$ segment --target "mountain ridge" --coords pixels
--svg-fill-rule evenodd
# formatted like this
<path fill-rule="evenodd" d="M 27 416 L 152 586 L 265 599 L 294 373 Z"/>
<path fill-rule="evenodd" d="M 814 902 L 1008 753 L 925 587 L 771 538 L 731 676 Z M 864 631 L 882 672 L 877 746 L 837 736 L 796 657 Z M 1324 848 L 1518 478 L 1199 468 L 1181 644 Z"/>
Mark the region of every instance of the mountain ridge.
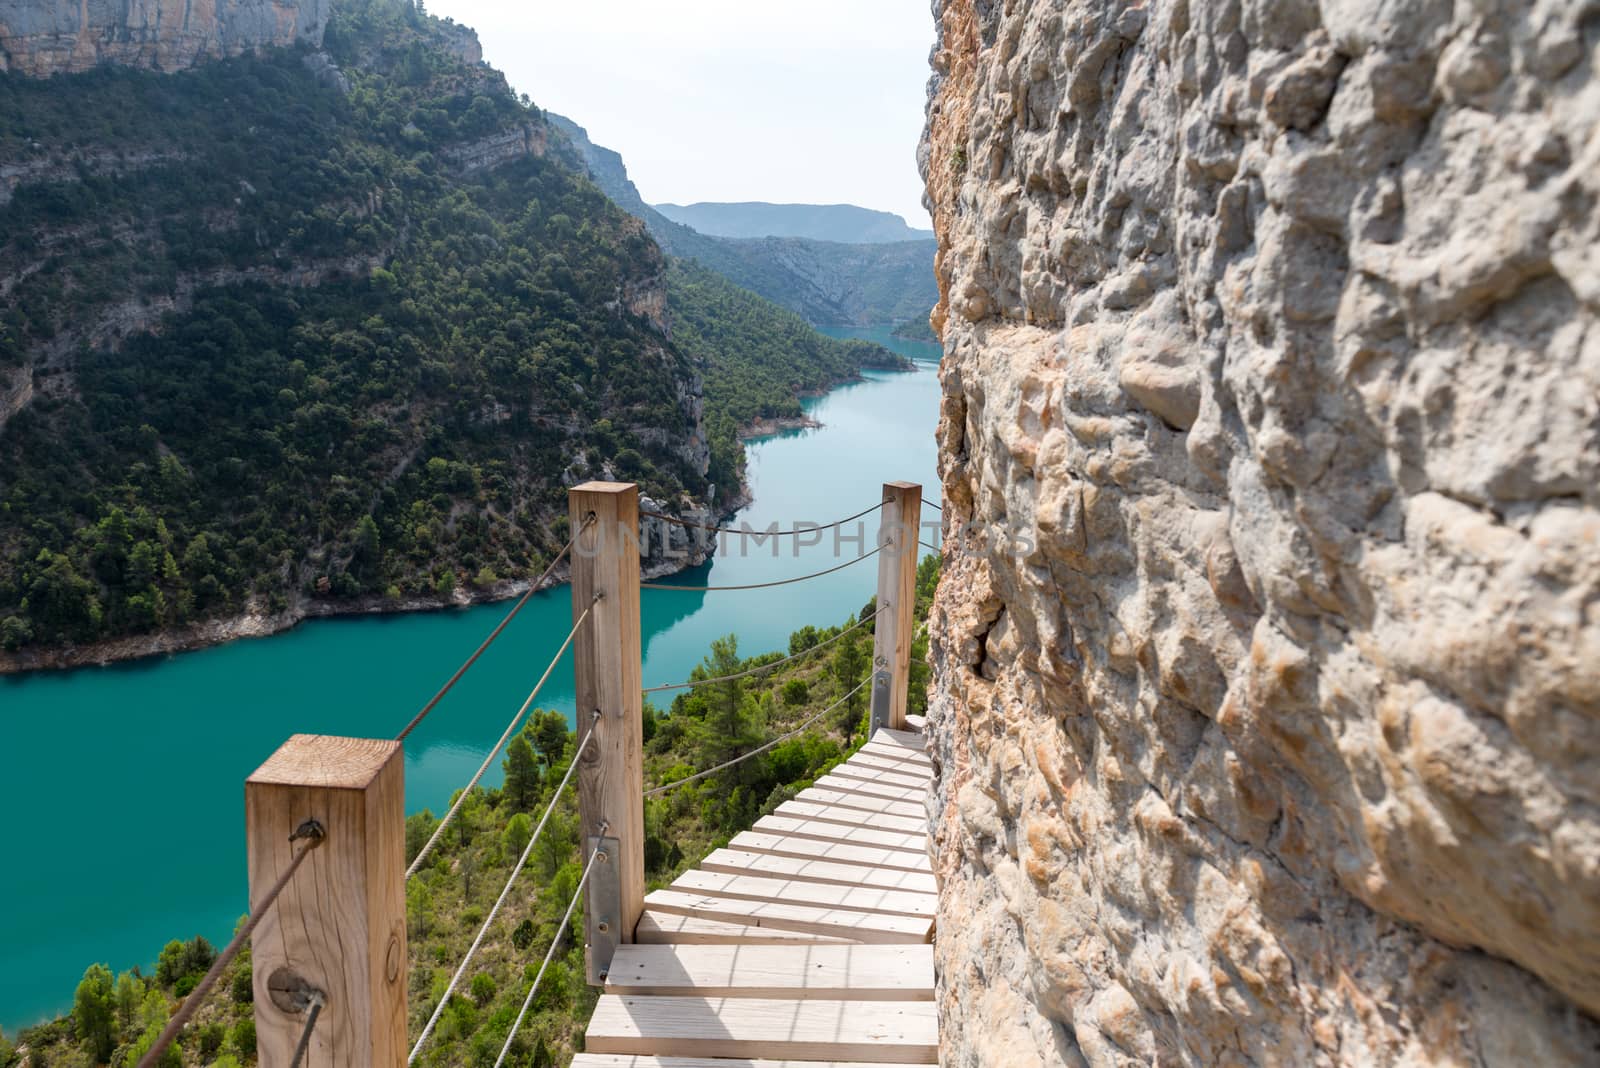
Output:
<path fill-rule="evenodd" d="M 742 287 L 795 312 L 814 325 L 847 326 L 884 325 L 925 318 L 939 296 L 932 269 L 936 244 L 932 239 L 885 244 L 855 245 L 791 237 L 733 239 L 710 236 L 672 220 L 646 202 L 629 176 L 622 156 L 610 148 L 594 144 L 583 127 L 565 116 L 547 112 L 550 124 L 565 133 L 585 162 L 594 181 L 617 205 L 642 220 L 663 250 L 678 258 L 697 261 Z"/>
<path fill-rule="evenodd" d="M 665 510 L 702 516 L 740 500 L 738 420 L 785 416 L 797 394 L 847 380 L 884 354 L 818 336 L 798 339 L 778 363 L 746 333 L 735 348 L 671 338 L 667 261 L 642 222 L 602 195 L 573 146 L 480 59 L 472 32 L 395 0 L 335 0 L 320 52 L 279 47 L 164 74 L 112 63 L 46 80 L 0 74 L 0 158 L 7 158 L 0 228 L 0 671 L 137 654 L 149 638 L 187 646 L 284 628 L 307 616 L 437 606 L 509 595 L 540 571 L 565 538 L 565 486 L 590 477 L 636 480 Z M 795 335 L 780 309 L 697 287 L 684 295 L 697 319 L 731 313 L 759 339 Z M 708 412 L 704 373 L 717 380 Z"/>
<path fill-rule="evenodd" d="M 708 236 L 739 239 L 774 237 L 794 237 L 844 244 L 891 244 L 909 241 L 933 241 L 934 231 L 913 228 L 902 215 L 848 204 L 814 204 L 747 201 L 743 202 L 701 202 L 685 205 L 658 203 L 652 206 L 662 215 Z"/>

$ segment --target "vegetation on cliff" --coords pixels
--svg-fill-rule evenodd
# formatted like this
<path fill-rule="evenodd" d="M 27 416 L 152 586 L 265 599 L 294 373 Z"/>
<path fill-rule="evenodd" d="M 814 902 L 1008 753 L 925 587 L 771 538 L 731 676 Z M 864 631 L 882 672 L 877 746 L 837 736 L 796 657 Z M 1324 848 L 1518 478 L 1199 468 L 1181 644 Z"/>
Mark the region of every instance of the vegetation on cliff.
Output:
<path fill-rule="evenodd" d="M 416 1035 L 427 1020 L 573 758 L 577 739 L 560 713 L 539 711 L 508 747 L 503 785 L 470 796 L 423 870 L 408 885 L 411 1034 Z M 647 782 L 670 782 L 749 751 L 825 709 L 864 681 L 871 669 L 871 624 L 769 673 L 685 691 L 663 710 L 647 704 L 644 725 Z M 446 1010 L 418 1063 L 437 1066 L 492 1065 L 581 874 L 575 799 L 570 789 L 561 799 L 512 895 Z M 645 862 L 651 887 L 667 884 L 842 760 L 864 740 L 865 695 L 861 695 L 811 729 L 724 771 L 646 802 Z M 71 1015 L 23 1032 L 19 1040 L 37 1066 L 133 1065 L 214 958 L 214 948 L 202 938 L 168 943 L 151 975 L 136 969 L 117 976 L 99 963 L 85 971 Z M 597 995 L 584 981 L 581 910 L 560 949 L 507 1061 L 518 1068 L 549 1068 L 567 1062 L 585 1027 Z M 170 1054 L 168 1065 L 240 1066 L 256 1062 L 249 952 L 244 952 Z M 939 558 L 927 556 L 919 567 L 910 711 L 923 712 L 927 677 L 925 619 L 939 572 Z M 694 678 L 712 678 L 773 662 L 786 653 L 741 658 L 734 635 L 715 642 Z M 854 619 L 832 628 L 804 627 L 790 636 L 788 654 L 803 653 L 840 634 Z M 426 810 L 407 820 L 408 854 L 414 856 L 438 824 Z M 14 1048 L 0 1040 L 0 1068 L 20 1063 Z"/>
<path fill-rule="evenodd" d="M 440 597 L 536 572 L 564 538 L 565 482 L 594 475 L 636 480 L 657 500 L 706 503 L 710 486 L 698 391 L 704 363 L 712 424 L 724 428 L 744 411 L 792 405 L 795 389 L 852 375 L 852 350 L 795 335 L 795 347 L 676 345 L 665 332 L 664 259 L 643 226 L 608 201 L 543 116 L 460 48 L 461 31 L 400 0 L 339 0 L 331 15 L 324 58 L 294 49 L 209 64 L 172 76 L 110 68 L 44 82 L 0 75 L 0 154 L 23 163 L 24 177 L 0 212 L 0 398 L 11 382 L 32 385 L 32 400 L 0 424 L 0 645 L 12 649 L 144 632 L 247 611 L 278 612 L 301 598 Z M 719 431 L 715 477 L 737 487 L 738 442 Z M 700 323 L 735 302 L 694 300 L 684 317 Z M 785 359 L 799 368 L 793 378 L 767 372 Z"/>

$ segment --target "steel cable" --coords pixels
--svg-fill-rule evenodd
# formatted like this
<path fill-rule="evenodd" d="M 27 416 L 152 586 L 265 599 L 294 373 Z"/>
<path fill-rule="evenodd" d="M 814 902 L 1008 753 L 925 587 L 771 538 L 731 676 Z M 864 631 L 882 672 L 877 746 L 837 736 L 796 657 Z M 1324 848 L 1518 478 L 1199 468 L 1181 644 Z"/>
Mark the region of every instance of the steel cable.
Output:
<path fill-rule="evenodd" d="M 693 592 L 711 592 L 752 590 L 778 587 L 819 578 L 842 570 L 871 557 L 882 551 L 883 546 L 879 545 L 869 552 L 831 568 L 810 574 L 771 582 L 723 586 L 694 586 L 648 583 L 641 584 L 641 589 Z"/>
<path fill-rule="evenodd" d="M 579 536 L 594 519 L 591 515 L 581 524 L 578 532 L 573 534 L 538 579 L 534 580 L 524 594 L 489 635 L 443 686 L 412 719 L 396 737 L 396 741 L 403 741 L 414 731 L 515 618 L 573 548 Z"/>
<path fill-rule="evenodd" d="M 154 1043 L 138 1062 L 137 1068 L 153 1068 L 196 1012 L 225 970 L 237 955 L 268 909 L 276 902 L 306 858 L 326 837 L 325 828 L 314 820 L 307 820 L 290 837 L 290 841 L 306 839 L 306 844 L 296 853 L 287 867 L 252 910 L 247 919 L 160 1033 Z"/>
<path fill-rule="evenodd" d="M 554 657 L 500 738 L 407 869 L 406 875 L 408 879 L 417 872 L 437 841 L 465 802 L 469 793 L 475 788 L 495 758 L 505 746 L 528 711 L 553 670 L 574 639 L 577 632 L 589 616 L 600 597 L 596 595 L 590 606 L 581 614 Z"/>
<path fill-rule="evenodd" d="M 730 535 L 769 537 L 790 536 L 833 529 L 866 516 L 884 507 L 886 500 L 860 512 L 829 524 L 811 527 L 800 527 L 787 530 L 768 530 L 740 529 L 701 524 L 653 511 L 642 510 L 639 515 L 664 521 L 685 528 Z"/>
<path fill-rule="evenodd" d="M 676 788 L 738 764 L 769 749 L 801 733 L 828 713 L 841 706 L 872 681 L 869 677 L 831 705 L 810 717 L 795 728 L 740 756 L 682 779 L 645 791 L 644 797 L 659 796 Z"/>
<path fill-rule="evenodd" d="M 537 974 L 500 1052 L 495 1063 L 495 1068 L 501 1067 L 539 988 L 541 980 L 553 958 L 571 918 L 577 903 L 580 899 L 592 869 L 602 851 L 598 844 L 585 865 L 574 893 Z M 600 826 L 599 838 L 604 838 L 610 825 L 603 821 Z"/>
<path fill-rule="evenodd" d="M 550 803 L 518 860 L 513 866 L 502 891 L 485 919 L 472 943 L 408 1056 L 407 1064 L 413 1063 L 432 1032 L 449 1001 L 452 994 L 476 953 L 504 903 L 561 798 L 563 792 L 570 781 L 593 734 L 600 715 L 596 713 L 589 729 L 580 743 L 565 775 L 553 794 Z"/>
<path fill-rule="evenodd" d="M 646 688 L 642 691 L 647 694 L 680 689 L 695 688 L 746 677 L 769 671 L 807 656 L 841 639 L 846 635 L 860 628 L 873 620 L 884 610 L 880 607 L 849 627 L 830 637 L 802 651 L 754 668 L 731 674 Z"/>

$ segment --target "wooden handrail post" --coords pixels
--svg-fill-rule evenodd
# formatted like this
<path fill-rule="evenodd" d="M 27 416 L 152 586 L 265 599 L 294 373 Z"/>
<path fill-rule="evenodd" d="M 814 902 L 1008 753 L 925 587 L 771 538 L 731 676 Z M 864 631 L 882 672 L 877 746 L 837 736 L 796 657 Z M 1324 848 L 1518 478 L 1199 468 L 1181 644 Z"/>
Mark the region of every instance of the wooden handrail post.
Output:
<path fill-rule="evenodd" d="M 298 870 L 253 933 L 251 946 L 258 1061 L 265 1068 L 288 1068 L 306 1023 L 306 997 L 315 990 L 326 998 L 303 1063 L 308 1068 L 401 1068 L 407 1057 L 407 947 L 405 881 L 404 761 L 400 742 L 296 734 L 246 780 L 245 792 L 250 901 L 258 902 L 307 842 L 290 838 L 314 819 L 326 836 Z"/>
<path fill-rule="evenodd" d="M 590 609 L 589 622 L 578 630 L 573 643 L 578 732 L 581 737 L 594 723 L 594 739 L 580 758 L 578 781 L 581 844 L 587 855 L 604 824 L 606 838 L 616 840 L 603 862 L 613 868 L 586 885 L 585 914 L 588 982 L 600 986 L 609 967 L 609 947 L 633 942 L 644 899 L 642 728 L 642 675 L 640 601 L 639 497 L 636 484 L 592 481 L 569 490 L 569 520 L 576 537 L 572 558 L 572 600 L 574 620 Z"/>
<path fill-rule="evenodd" d="M 914 614 L 918 560 L 922 486 L 907 482 L 884 483 L 884 499 L 877 545 L 881 546 L 877 594 L 878 615 L 874 624 L 875 629 L 871 705 L 871 732 L 885 727 L 905 730 L 909 691 L 909 671 L 915 628 Z"/>

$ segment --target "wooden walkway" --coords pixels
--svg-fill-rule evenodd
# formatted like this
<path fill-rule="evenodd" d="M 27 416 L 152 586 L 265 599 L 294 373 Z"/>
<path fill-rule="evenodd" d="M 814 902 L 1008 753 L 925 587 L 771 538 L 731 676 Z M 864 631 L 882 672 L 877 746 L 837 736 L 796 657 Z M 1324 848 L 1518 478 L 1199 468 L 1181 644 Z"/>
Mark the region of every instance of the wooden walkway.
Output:
<path fill-rule="evenodd" d="M 936 896 L 927 850 L 925 800 L 931 772 L 920 734 L 880 730 L 860 752 L 734 840 L 667 888 L 647 895 L 636 944 L 619 947 L 574 1068 L 878 1068 L 892 1064 L 936 1064 L 938 1048 L 932 945 Z"/>

